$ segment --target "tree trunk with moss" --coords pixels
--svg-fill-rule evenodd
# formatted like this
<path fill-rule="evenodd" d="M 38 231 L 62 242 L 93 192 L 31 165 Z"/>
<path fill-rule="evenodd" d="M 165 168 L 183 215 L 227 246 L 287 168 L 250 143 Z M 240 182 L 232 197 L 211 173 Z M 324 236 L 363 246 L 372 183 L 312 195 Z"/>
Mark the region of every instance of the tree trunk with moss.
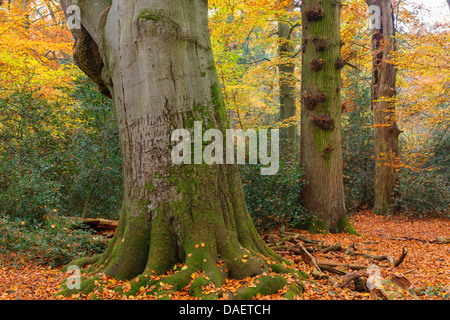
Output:
<path fill-rule="evenodd" d="M 301 131 L 301 157 L 307 184 L 302 193 L 302 198 L 305 208 L 317 216 L 316 227 L 332 232 L 343 232 L 347 225 L 343 183 L 343 163 L 341 133 L 341 115 L 342 111 L 341 94 L 341 69 L 344 65 L 340 53 L 341 42 L 340 37 L 340 2 L 332 0 L 304 0 L 302 4 L 303 49 L 302 66 L 302 98 Z"/>
<path fill-rule="evenodd" d="M 376 161 L 374 184 L 374 214 L 386 214 L 395 210 L 395 189 L 398 182 L 399 149 L 398 144 L 398 137 L 401 132 L 396 124 L 395 115 L 396 79 L 396 69 L 392 60 L 396 47 L 393 6 L 390 0 L 367 0 L 368 5 L 375 5 L 380 8 L 381 16 L 379 29 L 373 30 L 372 41 L 372 48 L 374 52 L 373 64 L 372 87 L 372 105 L 374 124 L 374 141 Z"/>
<path fill-rule="evenodd" d="M 185 264 L 180 271 L 155 283 L 160 290 L 163 283 L 170 285 L 175 292 L 190 284 L 192 273 L 202 270 L 207 276 L 198 278 L 191 288 L 205 286 L 211 282 L 220 287 L 226 278 L 243 278 L 260 274 L 270 269 L 265 257 L 281 261 L 260 238 L 247 211 L 237 165 L 173 164 L 170 153 L 177 142 L 171 142 L 171 133 L 177 129 L 193 129 L 194 121 L 202 121 L 204 130 L 218 128 L 224 132 L 228 125 L 210 44 L 207 1 L 201 0 L 182 1 L 152 0 L 114 1 L 98 0 L 79 0 L 83 30 L 74 33 L 76 39 L 75 54 L 78 66 L 92 77 L 104 92 L 110 93 L 116 109 L 123 162 L 124 188 L 124 199 L 118 228 L 106 251 L 98 257 L 92 269 L 120 280 L 139 278 L 131 283 L 134 289 L 149 284 L 148 275 L 166 273 L 178 263 Z M 81 258 L 72 264 L 83 265 L 87 262 Z M 64 9 L 70 4 L 70 0 L 61 0 Z M 88 282 L 83 285 L 82 290 L 89 290 Z M 219 260 L 223 261 L 222 268 L 217 267 Z"/>

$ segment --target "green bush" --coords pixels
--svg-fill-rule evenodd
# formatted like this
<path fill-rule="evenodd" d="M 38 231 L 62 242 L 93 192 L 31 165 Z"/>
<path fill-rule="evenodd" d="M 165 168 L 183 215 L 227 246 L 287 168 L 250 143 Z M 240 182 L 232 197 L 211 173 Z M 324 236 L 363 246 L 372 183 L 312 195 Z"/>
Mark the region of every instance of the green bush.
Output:
<path fill-rule="evenodd" d="M 269 229 L 281 226 L 288 226 L 296 228 L 306 228 L 311 220 L 311 216 L 301 205 L 299 199 L 300 193 L 305 183 L 303 179 L 303 174 L 300 162 L 298 159 L 281 158 L 278 174 L 263 176 L 260 171 L 262 164 L 251 165 L 249 164 L 239 166 L 243 183 L 243 189 L 247 207 L 257 228 Z"/>
<path fill-rule="evenodd" d="M 9 253 L 14 252 L 26 257 L 32 259 L 41 264 L 57 267 L 68 263 L 72 260 L 81 257 L 94 255 L 104 251 L 107 244 L 107 240 L 104 236 L 96 235 L 93 231 L 85 229 L 80 229 L 72 230 L 71 227 L 74 223 L 74 219 L 55 216 L 39 224 L 4 215 L 0 217 L 0 253 Z"/>
<path fill-rule="evenodd" d="M 22 220 L 42 222 L 46 215 L 57 211 L 69 216 L 81 216 L 84 212 L 86 216 L 116 218 L 121 208 L 123 185 L 120 151 L 115 113 L 110 101 L 99 93 L 93 83 L 85 78 L 79 78 L 72 92 L 67 93 L 72 96 L 65 106 L 44 99 L 25 87 L 5 98 L 0 99 L 0 118 L 2 119 L 0 129 L 0 212 Z"/>
<path fill-rule="evenodd" d="M 63 120 L 57 113 L 58 107 L 56 103 L 49 103 L 36 96 L 34 92 L 25 90 L 13 93 L 10 97 L 0 100 L 0 115 L 2 119 L 2 124 L 0 132 L 0 213 L 6 213 L 11 216 L 23 219 L 42 221 L 46 214 L 61 208 L 61 182 L 58 178 L 62 169 L 59 162 L 58 147 L 64 144 L 66 138 L 64 134 L 66 127 Z"/>
<path fill-rule="evenodd" d="M 417 216 L 421 218 L 432 215 L 440 215 L 449 217 L 450 200 L 450 172 L 448 168 L 450 167 L 450 137 L 447 131 L 449 125 L 445 131 L 439 128 L 434 132 L 433 137 L 429 142 L 429 150 L 432 150 L 432 154 L 426 163 L 417 163 L 416 157 L 412 157 L 408 154 L 402 154 L 405 166 L 400 169 L 400 180 L 398 190 L 399 197 L 396 199 L 396 203 L 402 212 Z M 420 152 L 428 146 L 419 146 L 417 150 L 411 150 L 408 152 Z"/>
<path fill-rule="evenodd" d="M 351 212 L 357 211 L 363 208 L 372 208 L 374 201 L 374 179 L 375 169 L 373 125 L 372 113 L 370 109 L 370 104 L 371 94 L 369 88 L 359 87 L 355 84 L 356 87 L 351 97 L 353 106 L 352 109 L 345 113 L 342 132 L 343 146 L 344 172 L 344 189 L 347 209 Z"/>
<path fill-rule="evenodd" d="M 61 152 L 61 156 L 64 160 L 67 173 L 63 178 L 64 187 L 61 191 L 64 195 L 63 206 L 70 209 L 67 215 L 74 216 L 102 217 L 114 219 L 118 218 L 121 207 L 123 190 L 122 165 L 118 135 L 117 121 L 114 109 L 110 100 L 99 93 L 95 84 L 84 78 L 77 80 L 74 92 L 71 93 L 76 105 L 76 116 L 79 121 L 78 129 L 72 136 L 65 152 Z"/>

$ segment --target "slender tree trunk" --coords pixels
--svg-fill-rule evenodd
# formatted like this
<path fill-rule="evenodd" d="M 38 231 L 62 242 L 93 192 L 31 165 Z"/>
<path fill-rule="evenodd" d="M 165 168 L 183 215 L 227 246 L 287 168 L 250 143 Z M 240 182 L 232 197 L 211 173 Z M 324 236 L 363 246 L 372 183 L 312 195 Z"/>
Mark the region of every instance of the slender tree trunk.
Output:
<path fill-rule="evenodd" d="M 279 52 L 279 59 L 280 61 L 278 67 L 279 71 L 280 103 L 280 121 L 290 119 L 289 124 L 296 120 L 291 118 L 296 117 L 296 106 L 295 87 L 296 83 L 295 70 L 295 64 L 291 61 L 295 51 L 291 41 L 292 28 L 290 24 L 283 21 L 279 21 L 278 24 Z M 297 135 L 298 137 L 297 124 L 291 124 L 281 129 L 281 143 L 283 150 L 286 149 L 290 152 L 298 152 L 297 141 L 298 143 Z"/>
<path fill-rule="evenodd" d="M 342 232 L 345 228 L 346 218 L 343 183 L 343 163 L 341 133 L 341 114 L 342 110 L 341 95 L 341 70 L 342 66 L 340 52 L 341 43 L 340 38 L 340 2 L 332 0 L 304 0 L 302 5 L 303 47 L 302 78 L 301 150 L 301 159 L 304 166 L 305 178 L 308 183 L 303 191 L 302 196 L 305 207 L 311 212 L 317 215 L 323 223 L 321 227 L 331 232 Z"/>
<path fill-rule="evenodd" d="M 373 30 L 372 41 L 372 46 L 374 53 L 373 64 L 372 87 L 372 104 L 374 124 L 374 140 L 376 160 L 374 187 L 374 213 L 379 214 L 386 214 L 394 210 L 395 198 L 395 188 L 398 182 L 397 168 L 399 163 L 399 154 L 398 137 L 401 132 L 397 126 L 395 118 L 396 76 L 396 68 L 392 61 L 393 57 L 392 52 L 396 52 L 396 46 L 393 7 L 390 0 L 367 1 L 368 5 L 376 5 L 380 7 L 381 11 L 381 22 L 380 29 Z"/>
<path fill-rule="evenodd" d="M 256 275 L 268 270 L 268 265 L 262 255 L 279 259 L 265 244 L 256 231 L 247 210 L 237 165 L 174 165 L 171 159 L 171 150 L 179 142 L 170 142 L 173 130 L 184 128 L 192 130 L 194 121 L 202 121 L 204 130 L 214 128 L 224 130 L 229 126 L 212 54 L 209 34 L 207 1 L 201 0 L 138 0 L 116 1 L 85 1 L 77 1 L 89 15 L 82 25 L 98 46 L 98 52 L 104 65 L 101 69 L 101 86 L 105 86 L 111 94 L 116 109 L 123 162 L 124 200 L 118 228 L 108 248 L 98 259 L 96 266 L 107 275 L 126 280 L 138 276 L 139 280 L 132 284 L 137 288 L 148 283 L 147 275 L 165 273 L 178 262 L 185 263 L 185 268 L 171 277 L 164 278 L 164 282 L 171 285 L 176 292 L 191 282 L 190 274 L 202 269 L 208 278 L 218 286 L 222 284 L 225 277 L 240 278 Z M 90 69 L 85 65 L 92 65 L 89 55 L 78 55 L 77 63 L 83 69 Z M 224 262 L 221 270 L 217 265 L 219 259 Z M 80 266 L 84 261 L 76 261 Z"/>
<path fill-rule="evenodd" d="M 86 218 L 87 216 L 88 211 L 90 202 L 91 202 L 92 196 L 97 186 L 97 184 L 99 181 L 99 176 L 93 183 L 89 191 L 87 198 L 86 198 L 82 214 L 81 218 Z"/>

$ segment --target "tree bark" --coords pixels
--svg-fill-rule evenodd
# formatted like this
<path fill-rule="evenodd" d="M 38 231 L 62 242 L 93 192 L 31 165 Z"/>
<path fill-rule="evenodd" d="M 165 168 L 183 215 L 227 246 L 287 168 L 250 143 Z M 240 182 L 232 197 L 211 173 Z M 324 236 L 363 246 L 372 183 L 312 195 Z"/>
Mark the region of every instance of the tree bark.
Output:
<path fill-rule="evenodd" d="M 373 31 L 372 40 L 372 48 L 374 52 L 373 64 L 372 87 L 372 104 L 374 124 L 374 141 L 376 162 L 374 184 L 374 214 L 386 214 L 395 210 L 395 189 L 398 182 L 399 149 L 398 142 L 399 135 L 402 131 L 398 128 L 395 117 L 396 77 L 396 68 L 392 61 L 393 57 L 392 53 L 396 51 L 396 46 L 393 7 L 390 0 L 367 0 L 368 5 L 376 5 L 380 7 L 381 11 L 381 28 Z"/>
<path fill-rule="evenodd" d="M 296 107 L 295 86 L 296 82 L 295 73 L 295 64 L 291 61 L 294 54 L 294 48 L 291 41 L 292 28 L 290 24 L 283 21 L 278 21 L 278 33 L 279 43 L 278 52 L 280 61 L 278 65 L 279 75 L 280 101 L 280 121 L 284 121 L 290 119 L 289 123 L 292 123 L 293 119 L 292 118 L 296 116 Z M 281 133 L 281 143 L 283 150 L 285 149 L 292 153 L 298 152 L 298 146 L 297 148 L 298 138 L 297 125 L 294 123 L 282 128 Z"/>
<path fill-rule="evenodd" d="M 100 271 L 119 280 L 127 280 L 138 277 L 132 286 L 137 288 L 148 283 L 147 275 L 167 273 L 178 261 L 186 266 L 181 271 L 163 280 L 176 291 L 188 285 L 191 280 L 190 275 L 199 270 L 205 271 L 207 277 L 219 287 L 225 277 L 240 278 L 256 275 L 269 270 L 268 265 L 263 257 L 279 258 L 262 240 L 256 231 L 246 207 L 237 165 L 174 165 L 171 159 L 171 151 L 176 143 L 171 142 L 171 134 L 176 129 L 192 129 L 195 121 L 202 121 L 204 130 L 214 128 L 224 131 L 229 125 L 212 54 L 208 25 L 208 8 L 205 0 L 177 1 L 158 0 L 96 1 L 79 0 L 85 29 L 95 42 L 104 65 L 101 71 L 101 80 L 111 94 L 116 109 L 123 164 L 124 188 L 124 200 L 118 228 L 109 246 L 99 258 L 95 266 Z M 88 16 L 83 16 L 83 12 L 93 7 Z M 76 61 L 82 66 L 90 61 Z M 216 266 L 223 259 L 223 269 Z"/>
<path fill-rule="evenodd" d="M 340 3 L 332 0 L 304 0 L 302 4 L 303 47 L 302 78 L 301 153 L 301 157 L 307 184 L 302 193 L 302 198 L 306 209 L 317 215 L 322 222 L 322 228 L 331 232 L 342 232 L 347 222 L 344 198 L 343 179 L 343 167 L 341 129 L 341 78 L 340 49 L 341 45 L 340 36 Z"/>

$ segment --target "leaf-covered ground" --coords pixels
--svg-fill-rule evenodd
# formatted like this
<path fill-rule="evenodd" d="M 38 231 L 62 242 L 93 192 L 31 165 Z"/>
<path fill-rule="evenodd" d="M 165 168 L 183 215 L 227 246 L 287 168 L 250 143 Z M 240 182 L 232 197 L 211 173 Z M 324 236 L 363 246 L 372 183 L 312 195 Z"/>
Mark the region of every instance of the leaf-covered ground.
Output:
<path fill-rule="evenodd" d="M 331 299 L 335 300 L 362 299 L 450 299 L 450 244 L 437 244 L 437 237 L 450 237 L 450 219 L 431 219 L 421 220 L 402 217 L 388 217 L 376 216 L 367 211 L 351 216 L 350 221 L 361 236 L 342 234 L 310 234 L 304 231 L 280 230 L 263 235 L 265 240 L 282 255 L 294 263 L 296 268 L 305 272 L 309 278 L 302 280 L 305 291 L 298 299 Z M 111 278 L 103 276 L 95 284 L 103 290 L 96 290 L 88 296 L 80 294 L 69 297 L 55 296 L 61 283 L 65 282 L 68 275 L 46 266 L 41 266 L 13 254 L 0 256 L 0 299 L 88 299 L 92 298 L 111 299 L 152 299 L 145 294 L 150 288 L 144 287 L 135 295 L 127 297 L 113 289 L 119 286 L 126 292 L 130 286 L 130 282 L 118 282 Z M 203 292 L 232 292 L 243 286 L 253 286 L 258 284 L 258 277 L 236 281 L 229 281 L 221 288 L 205 287 Z M 300 247 L 308 249 L 320 269 L 307 263 L 299 252 Z M 169 293 L 169 299 L 192 299 L 187 288 L 182 291 Z M 358 292 L 354 280 L 345 285 L 345 278 L 356 274 L 366 287 Z M 281 290 L 278 294 L 267 296 L 258 295 L 255 299 L 283 299 Z M 403 252 L 407 252 L 403 260 L 398 266 L 394 266 Z M 376 283 L 376 288 L 368 291 L 367 285 Z M 331 265 L 332 271 L 326 270 L 324 265 Z M 297 280 L 288 276 L 289 284 Z M 192 278 L 198 277 L 199 273 L 193 273 Z M 402 289 L 400 284 L 406 285 L 406 289 Z"/>

